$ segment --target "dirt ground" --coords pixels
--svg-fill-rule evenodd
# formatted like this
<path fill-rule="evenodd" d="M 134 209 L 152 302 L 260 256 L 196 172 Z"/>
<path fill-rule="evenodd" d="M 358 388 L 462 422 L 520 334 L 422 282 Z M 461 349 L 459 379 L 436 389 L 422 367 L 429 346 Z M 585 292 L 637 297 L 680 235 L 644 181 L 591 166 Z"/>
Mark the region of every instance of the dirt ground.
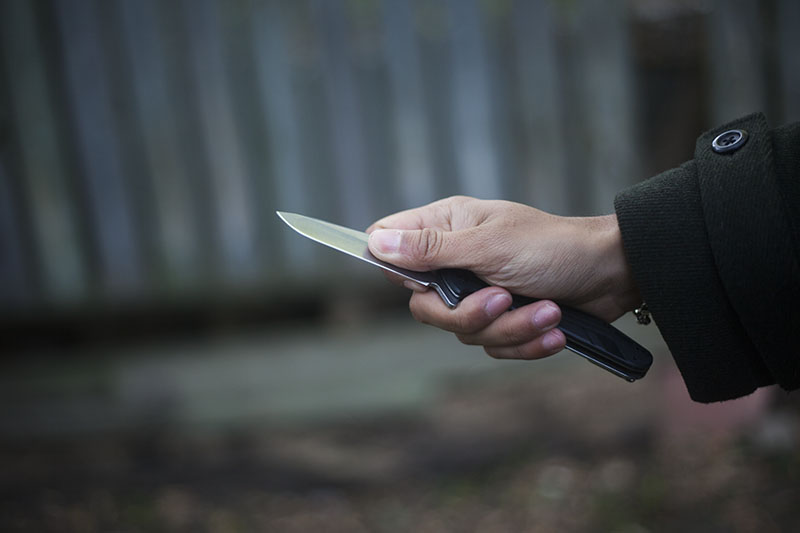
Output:
<path fill-rule="evenodd" d="M 657 392 L 645 395 L 612 379 L 597 380 L 596 368 L 583 364 L 569 374 L 546 375 L 532 383 L 529 376 L 487 375 L 452 379 L 432 404 L 420 411 L 343 419 L 311 425 L 247 426 L 170 431 L 164 428 L 110 434 L 6 440 L 0 453 L 0 528 L 4 531 L 127 531 L 423 532 L 773 532 L 796 531 L 800 520 L 800 408 L 798 397 L 771 389 L 738 401 L 708 407 L 690 403 L 678 376 L 663 370 L 651 378 Z"/>

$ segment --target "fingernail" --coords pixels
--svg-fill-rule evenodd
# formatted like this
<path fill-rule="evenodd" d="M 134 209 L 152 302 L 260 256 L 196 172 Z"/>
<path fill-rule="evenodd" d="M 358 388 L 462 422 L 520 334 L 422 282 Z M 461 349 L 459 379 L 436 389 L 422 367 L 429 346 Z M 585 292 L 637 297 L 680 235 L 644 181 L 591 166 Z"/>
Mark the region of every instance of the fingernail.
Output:
<path fill-rule="evenodd" d="M 488 316 L 493 318 L 498 316 L 507 310 L 511 304 L 511 297 L 507 294 L 502 293 L 491 296 L 485 305 L 485 310 Z"/>
<path fill-rule="evenodd" d="M 554 327 L 557 323 L 559 319 L 560 309 L 554 304 L 548 302 L 540 307 L 534 314 L 533 321 L 536 327 L 543 329 Z"/>
<path fill-rule="evenodd" d="M 564 344 L 564 340 L 563 335 L 559 330 L 551 330 L 546 333 L 542 339 L 542 347 L 550 352 L 555 352 L 559 351 L 563 348 Z"/>
<path fill-rule="evenodd" d="M 370 234 L 370 242 L 380 253 L 388 254 L 397 252 L 400 246 L 401 236 L 401 232 L 398 230 L 389 230 L 384 229 L 380 230 L 376 230 Z"/>

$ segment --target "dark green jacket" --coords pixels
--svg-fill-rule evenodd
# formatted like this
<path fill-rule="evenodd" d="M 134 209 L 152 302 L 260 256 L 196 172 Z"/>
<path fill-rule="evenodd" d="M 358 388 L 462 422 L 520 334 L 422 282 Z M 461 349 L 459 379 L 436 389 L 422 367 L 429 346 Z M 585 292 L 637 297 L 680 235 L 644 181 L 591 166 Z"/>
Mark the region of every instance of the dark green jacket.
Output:
<path fill-rule="evenodd" d="M 762 114 L 753 114 L 705 133 L 697 140 L 695 159 L 618 194 L 615 204 L 626 253 L 642 295 L 672 353 L 693 399 L 704 403 L 744 396 L 761 386 L 777 383 L 789 391 L 800 386 L 800 123 L 771 130 Z M 718 153 L 711 149 L 716 135 L 731 129 L 742 129 L 748 133 L 746 142 L 733 152 Z"/>

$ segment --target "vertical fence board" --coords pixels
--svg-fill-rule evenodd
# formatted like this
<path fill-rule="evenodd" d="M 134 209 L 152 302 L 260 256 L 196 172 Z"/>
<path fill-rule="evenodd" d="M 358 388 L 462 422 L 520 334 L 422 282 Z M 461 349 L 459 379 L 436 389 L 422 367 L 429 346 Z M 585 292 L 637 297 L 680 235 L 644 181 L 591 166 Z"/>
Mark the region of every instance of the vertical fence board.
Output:
<path fill-rule="evenodd" d="M 146 159 L 147 178 L 152 183 L 155 223 L 151 225 L 156 228 L 159 258 L 166 273 L 169 285 L 186 286 L 197 281 L 198 244 L 196 206 L 192 205 L 188 177 L 181 157 L 177 127 L 178 117 L 170 101 L 164 62 L 163 44 L 160 38 L 157 13 L 153 0 L 128 1 L 117 0 L 116 4 L 121 17 L 122 36 L 132 71 L 132 85 L 137 108 L 136 116 L 141 133 Z"/>
<path fill-rule="evenodd" d="M 503 198 L 526 203 L 526 181 L 522 172 L 523 164 L 522 156 L 524 152 L 518 144 L 521 124 L 519 101 L 517 90 L 518 81 L 514 51 L 515 45 L 512 27 L 513 21 L 513 4 L 509 1 L 492 3 L 483 3 L 480 11 L 487 55 L 487 80 L 493 143 L 492 148 L 495 152 L 496 172 L 500 193 Z"/>
<path fill-rule="evenodd" d="M 785 122 L 800 120 L 800 3 L 796 0 L 778 0 L 777 19 L 778 41 L 777 49 L 779 65 L 779 80 L 782 104 L 780 121 Z"/>
<path fill-rule="evenodd" d="M 331 198 L 338 198 L 341 210 L 339 220 L 350 227 L 364 227 L 373 219 L 375 214 L 369 202 L 371 194 L 366 169 L 366 149 L 363 135 L 362 114 L 357 87 L 352 67 L 348 39 L 350 34 L 344 5 L 318 0 L 313 3 L 316 26 L 321 36 L 321 56 L 324 80 L 324 86 L 328 115 L 328 125 L 336 179 L 336 183 L 332 184 Z"/>
<path fill-rule="evenodd" d="M 572 37 L 577 41 L 576 55 L 579 75 L 571 81 L 578 84 L 577 93 L 583 102 L 580 107 L 585 115 L 581 118 L 583 133 L 576 146 L 569 146 L 570 153 L 585 151 L 585 170 L 589 184 L 588 190 L 571 190 L 572 195 L 584 194 L 589 197 L 584 212 L 607 213 L 613 211 L 613 201 L 617 192 L 640 177 L 636 175 L 636 138 L 633 131 L 635 103 L 632 81 L 632 68 L 627 19 L 627 7 L 623 1 L 588 0 L 580 5 L 578 32 Z"/>
<path fill-rule="evenodd" d="M 142 264 L 135 223 L 132 214 L 116 128 L 111 105 L 112 96 L 109 89 L 97 14 L 92 2 L 59 2 L 55 3 L 61 33 L 67 84 L 76 140 L 91 211 L 92 227 L 95 231 L 105 289 L 110 294 L 133 294 L 143 286 Z"/>
<path fill-rule="evenodd" d="M 255 246 L 255 232 L 251 188 L 248 183 L 242 148 L 231 105 L 231 93 L 224 65 L 223 46 L 218 20 L 218 4 L 210 0 L 186 1 L 182 5 L 182 12 L 188 23 L 191 63 L 196 87 L 204 148 L 208 161 L 211 180 L 212 199 L 222 266 L 226 281 L 234 283 L 251 279 L 258 273 L 259 267 Z"/>
<path fill-rule="evenodd" d="M 31 3 L 25 0 L 13 0 L 0 4 L 0 28 L 11 112 L 19 139 L 18 143 L 24 175 L 23 183 L 29 203 L 27 207 L 34 230 L 36 254 L 40 263 L 44 293 L 55 301 L 75 301 L 82 298 L 86 283 L 86 274 L 76 216 L 76 208 L 69 190 L 50 90 L 46 75 L 47 68 L 40 44 Z"/>
<path fill-rule="evenodd" d="M 275 211 L 282 208 L 277 199 L 277 177 L 273 168 L 273 152 L 265 113 L 263 107 L 256 66 L 257 55 L 254 49 L 253 23 L 256 7 L 251 0 L 234 0 L 220 4 L 220 16 L 225 55 L 224 62 L 229 80 L 232 107 L 241 145 L 241 151 L 245 165 L 251 196 L 250 200 L 259 265 L 258 282 L 284 269 L 283 251 L 274 237 L 280 229 Z"/>
<path fill-rule="evenodd" d="M 763 32 L 758 0 L 714 0 L 712 4 L 713 10 L 708 18 L 709 60 L 711 86 L 710 91 L 711 119 L 712 124 L 720 124 L 751 112 L 764 109 L 766 90 L 765 82 L 766 74 L 763 61 Z"/>
<path fill-rule="evenodd" d="M 498 169 L 496 142 L 489 81 L 488 56 L 479 7 L 476 0 L 450 0 L 447 4 L 450 18 L 451 50 L 453 66 L 452 99 L 453 111 L 451 116 L 453 121 L 452 134 L 456 152 L 458 178 L 462 193 L 482 198 L 500 198 L 504 192 L 501 187 Z"/>
<path fill-rule="evenodd" d="M 456 147 L 453 142 L 452 130 L 455 122 L 451 117 L 454 111 L 451 92 L 451 87 L 453 82 L 447 9 L 443 2 L 432 2 L 425 0 L 413 4 L 416 8 L 415 16 L 418 32 L 425 100 L 423 104 L 428 118 L 429 137 L 432 169 L 435 177 L 434 193 L 438 198 L 463 192 L 458 181 L 458 166 L 456 160 Z"/>
<path fill-rule="evenodd" d="M 321 37 L 316 29 L 314 13 L 309 9 L 302 9 L 301 4 L 289 4 L 284 11 L 292 34 L 286 34 L 287 50 L 294 99 L 297 105 L 295 111 L 300 142 L 299 149 L 306 189 L 304 201 L 309 205 L 309 214 L 332 220 L 341 220 L 339 195 L 336 166 L 332 146 L 331 133 L 332 129 L 328 123 L 330 113 L 328 109 L 325 82 L 322 63 Z"/>
<path fill-rule="evenodd" d="M 562 100 L 556 45 L 555 23 L 550 0 L 518 0 L 514 5 L 514 29 L 520 95 L 519 110 L 527 137 L 522 149 L 524 176 L 528 183 L 526 199 L 542 208 L 561 213 L 566 212 L 568 204 L 566 184 L 564 179 L 566 150 L 563 123 L 563 106 L 567 103 Z"/>
<path fill-rule="evenodd" d="M 389 69 L 392 102 L 394 133 L 399 187 L 403 207 L 419 206 L 435 199 L 434 185 L 435 179 L 432 169 L 430 149 L 429 129 L 426 119 L 425 101 L 421 68 L 410 3 L 404 0 L 385 0 L 383 7 L 386 59 Z"/>
<path fill-rule="evenodd" d="M 260 108 L 263 112 L 262 119 L 266 127 L 272 162 L 271 176 L 276 196 L 274 202 L 279 210 L 311 214 L 311 202 L 314 192 L 309 184 L 303 159 L 302 136 L 299 128 L 300 120 L 297 111 L 298 103 L 293 85 L 293 76 L 286 44 L 284 15 L 276 1 L 252 2 L 252 42 Z M 282 239 L 278 235 L 287 236 L 286 231 L 278 231 L 275 240 L 283 244 L 286 265 L 295 269 L 309 262 L 311 248 L 295 238 Z"/>
<path fill-rule="evenodd" d="M 365 152 L 365 167 L 370 196 L 369 218 L 361 227 L 365 227 L 379 216 L 397 210 L 403 205 L 400 196 L 400 184 L 397 179 L 397 165 L 392 162 L 394 151 L 394 116 L 392 112 L 392 103 L 390 77 L 383 47 L 381 6 L 375 1 L 361 4 L 353 4 L 349 14 L 354 42 L 352 46 L 353 64 L 362 116 L 362 130 Z"/>
<path fill-rule="evenodd" d="M 33 284 L 30 275 L 29 261 L 27 261 L 20 222 L 21 208 L 15 197 L 11 181 L 11 177 L 6 170 L 4 158 L 0 154 L 0 311 L 16 308 L 34 300 L 34 295 L 31 290 Z"/>

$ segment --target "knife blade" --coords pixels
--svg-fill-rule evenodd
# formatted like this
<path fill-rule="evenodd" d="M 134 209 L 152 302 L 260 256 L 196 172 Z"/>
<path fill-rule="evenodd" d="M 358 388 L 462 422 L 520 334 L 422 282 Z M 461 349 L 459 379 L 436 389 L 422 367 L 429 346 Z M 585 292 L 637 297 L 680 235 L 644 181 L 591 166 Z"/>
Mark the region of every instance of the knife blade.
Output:
<path fill-rule="evenodd" d="M 413 271 L 396 266 L 376 258 L 369 250 L 367 233 L 299 214 L 278 211 L 277 215 L 292 229 L 307 238 L 427 287 L 435 289 L 446 305 L 454 309 L 460 301 L 488 284 L 469 271 L 461 269 L 443 269 L 425 272 Z M 559 304 L 562 312 L 562 319 L 558 326 L 566 336 L 566 348 L 615 375 L 631 382 L 643 378 L 653 362 L 650 352 L 613 326 L 593 316 L 573 308 Z M 538 301 L 537 299 L 513 294 L 511 310 Z"/>

